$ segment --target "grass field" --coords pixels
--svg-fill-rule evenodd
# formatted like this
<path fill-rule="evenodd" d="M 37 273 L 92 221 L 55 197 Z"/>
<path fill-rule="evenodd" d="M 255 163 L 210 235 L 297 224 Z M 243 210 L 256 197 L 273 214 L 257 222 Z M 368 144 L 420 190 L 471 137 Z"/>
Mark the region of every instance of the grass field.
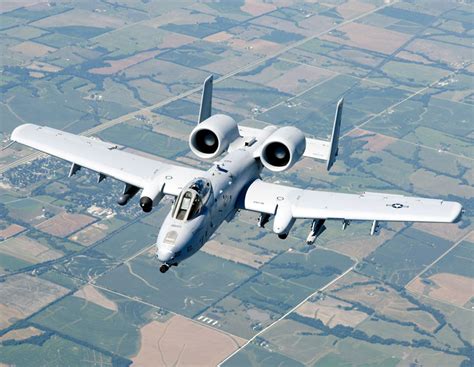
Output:
<path fill-rule="evenodd" d="M 316 249 L 306 254 L 294 252 L 287 252 L 277 257 L 262 267 L 262 271 L 311 289 L 317 289 L 328 283 L 334 278 L 341 274 L 351 266 L 353 262 L 350 258 L 334 252 L 316 248 Z"/>
<path fill-rule="evenodd" d="M 449 241 L 431 235 L 414 229 L 408 229 L 401 232 L 386 242 L 366 257 L 360 268 L 361 272 L 392 284 L 401 285 L 405 285 L 420 271 L 448 249 L 451 244 Z"/>
<path fill-rule="evenodd" d="M 137 253 L 141 250 L 155 243 L 157 234 L 156 229 L 148 225 L 141 223 L 134 223 L 115 233 L 97 246 L 95 250 L 102 253 L 108 257 L 120 260 L 125 259 Z"/>
<path fill-rule="evenodd" d="M 25 343 L 20 345 L 0 346 L 0 363 L 19 365 L 27 367 L 49 366 L 53 363 L 64 366 L 85 365 L 97 367 L 109 365 L 112 365 L 112 357 L 99 352 L 98 351 L 54 335 L 45 340 L 43 344 Z M 57 353 L 59 349 L 62 353 Z"/>
<path fill-rule="evenodd" d="M 288 367 L 292 366 L 297 367 L 303 367 L 304 365 L 295 360 L 276 352 L 269 348 L 252 343 L 248 345 L 223 364 L 224 367 L 231 367 L 250 366 L 254 367 L 262 365 L 263 363 L 275 366 Z M 266 342 L 262 341 L 263 345 Z"/>
<path fill-rule="evenodd" d="M 56 207 L 30 198 L 27 198 L 16 201 L 13 201 L 6 204 L 8 211 L 8 215 L 13 218 L 27 223 L 31 225 L 35 225 L 47 219 L 47 216 L 51 216 L 57 214 L 62 210 Z"/>
<path fill-rule="evenodd" d="M 77 297 L 70 296 L 51 306 L 46 310 L 33 317 L 32 322 L 72 337 L 85 343 L 96 346 L 111 352 L 125 357 L 134 355 L 138 350 L 139 337 L 138 329 L 146 320 L 143 315 L 148 311 L 147 307 L 143 305 L 127 301 L 124 305 L 132 309 L 125 312 L 116 312 L 102 307 Z"/>
<path fill-rule="evenodd" d="M 256 272 L 249 267 L 221 259 L 198 251 L 193 257 L 173 268 L 164 277 L 159 274 L 158 269 L 159 265 L 153 255 L 145 253 L 100 278 L 98 284 L 105 287 L 143 300 L 172 311 L 191 317 L 199 313 L 208 306 L 221 298 Z"/>

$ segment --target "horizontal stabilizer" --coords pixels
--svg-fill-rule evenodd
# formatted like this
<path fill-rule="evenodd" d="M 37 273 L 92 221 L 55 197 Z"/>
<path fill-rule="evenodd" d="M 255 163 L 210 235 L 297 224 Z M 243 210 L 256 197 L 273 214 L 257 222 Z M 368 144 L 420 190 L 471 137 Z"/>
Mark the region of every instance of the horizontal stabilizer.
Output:
<path fill-rule="evenodd" d="M 338 144 L 339 140 L 343 105 L 343 99 L 340 99 L 337 105 L 331 137 L 330 141 L 315 139 L 306 137 L 306 148 L 303 156 L 327 162 L 326 166 L 328 171 L 330 170 L 335 161 L 338 154 Z M 242 137 L 253 137 L 258 138 L 261 133 L 261 129 L 243 126 L 239 126 L 239 132 Z"/>

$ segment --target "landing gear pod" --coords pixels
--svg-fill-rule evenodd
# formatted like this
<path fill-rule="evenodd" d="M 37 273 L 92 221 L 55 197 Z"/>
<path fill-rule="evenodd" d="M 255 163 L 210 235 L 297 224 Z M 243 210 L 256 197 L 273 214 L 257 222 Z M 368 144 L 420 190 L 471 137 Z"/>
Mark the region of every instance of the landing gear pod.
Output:
<path fill-rule="evenodd" d="M 273 227 L 273 232 L 277 234 L 280 239 L 286 239 L 291 229 L 295 222 L 295 220 L 292 215 L 290 206 L 284 205 L 278 205 L 276 211 L 274 218 Z"/>

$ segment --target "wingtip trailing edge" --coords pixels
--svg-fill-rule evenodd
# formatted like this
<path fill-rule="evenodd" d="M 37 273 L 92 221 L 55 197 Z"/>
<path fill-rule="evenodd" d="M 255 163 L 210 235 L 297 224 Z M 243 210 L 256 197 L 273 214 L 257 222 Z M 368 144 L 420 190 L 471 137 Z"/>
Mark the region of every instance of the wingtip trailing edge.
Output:
<path fill-rule="evenodd" d="M 450 204 L 452 204 L 451 214 L 450 217 L 449 222 L 453 223 L 457 223 L 461 221 L 464 210 L 461 204 L 457 202 L 450 202 Z"/>
<path fill-rule="evenodd" d="M 10 136 L 10 140 L 14 142 L 20 142 L 21 140 L 21 136 L 23 131 L 29 128 L 34 128 L 39 126 L 30 123 L 26 123 L 18 126 L 13 130 Z"/>

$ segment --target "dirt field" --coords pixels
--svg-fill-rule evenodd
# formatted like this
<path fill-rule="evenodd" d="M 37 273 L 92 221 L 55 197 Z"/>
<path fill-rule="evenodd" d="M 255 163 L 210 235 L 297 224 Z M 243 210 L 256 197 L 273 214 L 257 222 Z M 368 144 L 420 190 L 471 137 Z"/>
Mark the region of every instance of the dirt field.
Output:
<path fill-rule="evenodd" d="M 121 227 L 124 223 L 123 221 L 113 218 L 105 219 L 99 222 L 93 224 L 75 233 L 68 238 L 71 240 L 77 242 L 84 246 L 88 246 L 102 239 L 107 236 L 111 232 Z"/>
<path fill-rule="evenodd" d="M 281 30 L 285 30 L 285 31 L 302 35 L 306 37 L 315 33 L 312 30 L 305 27 L 301 27 L 297 24 L 291 21 L 279 18 L 274 16 L 268 15 L 263 15 L 265 16 L 258 17 L 250 21 L 253 24 L 260 25 L 260 26 L 273 28 Z"/>
<path fill-rule="evenodd" d="M 30 24 L 41 28 L 69 26 L 86 26 L 104 28 L 115 28 L 125 25 L 124 20 L 99 13 L 80 9 L 75 9 L 42 19 Z"/>
<path fill-rule="evenodd" d="M 12 52 L 13 51 L 18 52 L 27 56 L 34 57 L 38 57 L 43 56 L 56 50 L 55 48 L 40 44 L 35 42 L 30 41 L 26 41 L 11 47 Z"/>
<path fill-rule="evenodd" d="M 235 350 L 245 342 L 245 340 L 196 323 L 178 315 L 173 317 L 164 323 L 153 321 L 144 326 L 141 330 L 141 348 L 137 355 L 132 359 L 133 365 L 142 367 L 153 366 L 214 366 Z"/>
<path fill-rule="evenodd" d="M 118 307 L 117 304 L 109 299 L 92 285 L 86 285 L 75 293 L 74 296 L 81 298 L 113 311 L 118 311 Z"/>
<path fill-rule="evenodd" d="M 202 247 L 202 251 L 212 255 L 220 257 L 229 260 L 240 263 L 245 264 L 254 268 L 258 268 L 268 261 L 272 256 L 264 255 L 257 255 L 245 250 L 240 249 L 232 246 L 226 245 L 214 240 L 211 240 Z"/>
<path fill-rule="evenodd" d="M 203 39 L 209 42 L 223 42 L 228 40 L 232 38 L 233 36 L 233 35 L 227 32 L 223 31 L 221 32 L 219 32 L 206 37 Z"/>
<path fill-rule="evenodd" d="M 35 61 L 27 67 L 28 69 L 32 70 L 48 72 L 57 72 L 62 70 L 62 68 L 54 65 L 42 62 L 36 61 Z"/>
<path fill-rule="evenodd" d="M 28 328 L 20 329 L 16 329 L 9 332 L 8 332 L 2 336 L 0 336 L 0 342 L 7 340 L 23 340 L 33 336 L 41 335 L 42 331 L 33 327 L 26 327 Z"/>
<path fill-rule="evenodd" d="M 358 259 L 362 259 L 386 241 L 392 238 L 397 232 L 383 229 L 375 236 L 370 236 L 370 234 L 349 238 L 341 239 L 343 238 L 337 238 L 328 242 L 325 246 L 328 248 Z M 398 223 L 394 223 L 390 225 L 403 227 L 403 224 Z M 371 227 L 367 227 L 368 233 Z"/>
<path fill-rule="evenodd" d="M 414 305 L 410 302 L 401 296 L 392 288 L 386 287 L 382 290 L 379 285 L 375 284 L 360 285 L 338 291 L 340 287 L 350 285 L 356 282 L 366 282 L 372 279 L 360 274 L 351 273 L 329 288 L 328 292 L 334 292 L 334 295 L 348 301 L 360 302 L 365 305 L 374 309 L 379 313 L 398 319 L 402 319 L 406 321 L 411 321 L 415 323 L 420 327 L 426 330 L 431 331 L 435 330 L 439 325 L 432 315 L 426 312 L 413 309 Z"/>
<path fill-rule="evenodd" d="M 336 7 L 337 12 L 345 19 L 346 19 L 352 18 L 360 14 L 368 12 L 376 7 L 375 6 L 375 5 L 360 1 L 350 1 Z"/>
<path fill-rule="evenodd" d="M 80 214 L 73 214 L 65 212 L 62 212 L 38 225 L 36 228 L 44 232 L 60 237 L 65 237 L 95 221 L 96 219 L 92 217 L 86 215 Z"/>
<path fill-rule="evenodd" d="M 265 13 L 272 11 L 276 9 L 276 6 L 272 4 L 266 3 L 265 3 L 261 0 L 245 0 L 245 1 L 244 5 L 239 8 L 244 12 L 245 12 L 254 16 L 258 16 Z"/>
<path fill-rule="evenodd" d="M 308 65 L 300 65 L 292 69 L 287 71 L 281 76 L 271 81 L 268 85 L 279 90 L 280 91 L 292 94 L 296 94 L 301 92 L 310 86 L 328 79 L 336 75 L 332 72 L 328 70 L 316 68 Z"/>
<path fill-rule="evenodd" d="M 355 136 L 353 137 L 361 136 L 366 134 L 370 134 L 372 136 L 365 136 L 360 139 L 367 142 L 364 148 L 365 148 L 372 152 L 378 152 L 384 150 L 388 146 L 397 141 L 395 139 L 388 136 L 371 132 L 361 129 L 356 129 L 355 131 L 351 132 L 350 136 Z"/>
<path fill-rule="evenodd" d="M 433 235 L 452 241 L 455 241 L 464 236 L 466 232 L 470 230 L 470 228 L 460 229 L 457 224 L 453 223 L 436 224 L 430 223 L 414 223 L 412 227 Z"/>
<path fill-rule="evenodd" d="M 15 224 L 11 224 L 6 228 L 2 230 L 0 230 L 0 239 L 7 239 L 25 230 L 25 227 Z"/>
<path fill-rule="evenodd" d="M 417 62 L 430 65 L 432 62 L 424 57 L 411 52 L 405 51 L 400 51 L 396 56 L 401 59 L 413 62 Z"/>
<path fill-rule="evenodd" d="M 106 60 L 109 66 L 97 68 L 93 68 L 88 71 L 93 74 L 105 75 L 109 75 L 114 74 L 136 64 L 153 58 L 161 52 L 157 50 L 155 51 L 149 51 L 136 54 L 130 57 L 118 60 Z"/>
<path fill-rule="evenodd" d="M 106 231 L 109 227 L 107 225 L 100 223 L 95 223 L 91 225 L 76 233 L 70 237 L 71 240 L 79 243 L 84 246 L 89 246 L 94 243 L 106 236 Z"/>
<path fill-rule="evenodd" d="M 22 7 L 29 7 L 36 4 L 46 3 L 49 1 L 47 0 L 8 0 L 4 1 L 0 1 L 0 13 L 4 13 L 9 12 Z"/>
<path fill-rule="evenodd" d="M 368 315 L 362 312 L 353 310 L 344 310 L 343 307 L 351 307 L 349 303 L 342 302 L 333 298 L 327 297 L 326 298 L 315 303 L 313 302 L 306 302 L 297 309 L 296 312 L 301 315 L 307 317 L 319 319 L 326 325 L 330 327 L 333 327 L 337 325 L 341 325 L 355 327 L 368 317 Z"/>
<path fill-rule="evenodd" d="M 159 46 L 160 49 L 175 48 L 177 48 L 186 44 L 192 43 L 192 42 L 196 41 L 196 38 L 187 35 L 181 34 L 171 33 L 170 31 L 169 35 L 166 35 L 162 41 Z"/>
<path fill-rule="evenodd" d="M 43 307 L 69 292 L 69 290 L 54 283 L 24 274 L 19 274 L 10 277 L 0 284 L 0 330 L 14 323 L 16 319 L 21 319 L 29 316 Z"/>
<path fill-rule="evenodd" d="M 458 306 L 462 306 L 467 303 L 470 299 L 474 297 L 474 279 L 455 274 L 445 273 L 438 273 L 427 278 L 433 283 L 432 285 L 423 283 L 420 278 L 415 279 L 408 287 L 409 290 L 415 293 L 421 294 L 439 300 L 454 304 Z"/>
<path fill-rule="evenodd" d="M 64 255 L 61 252 L 51 249 L 44 245 L 26 236 L 21 236 L 16 238 L 12 238 L 1 243 L 0 246 L 0 253 L 10 255 L 30 263 L 38 263 L 56 259 Z"/>
<path fill-rule="evenodd" d="M 457 179 L 446 176 L 442 176 L 422 168 L 410 175 L 409 180 L 414 185 L 414 189 L 424 193 L 428 193 L 434 195 L 449 195 L 455 192 L 460 196 L 469 197 L 474 197 L 474 187 L 461 183 Z"/>
<path fill-rule="evenodd" d="M 387 54 L 391 54 L 403 45 L 408 40 L 410 36 L 408 35 L 378 27 L 356 23 L 350 23 L 339 28 L 338 30 L 345 33 L 345 37 L 343 38 L 334 36 L 329 34 L 322 37 L 322 39 L 342 44 Z M 372 36 L 367 37 L 367 33 Z"/>
<path fill-rule="evenodd" d="M 458 46 L 451 44 L 447 47 L 446 43 L 428 40 L 414 40 L 407 48 L 407 50 L 412 51 L 425 56 L 432 60 L 438 60 L 445 63 L 449 64 L 456 63 L 461 63 L 466 61 L 470 61 L 472 57 L 472 50 L 466 47 Z"/>

